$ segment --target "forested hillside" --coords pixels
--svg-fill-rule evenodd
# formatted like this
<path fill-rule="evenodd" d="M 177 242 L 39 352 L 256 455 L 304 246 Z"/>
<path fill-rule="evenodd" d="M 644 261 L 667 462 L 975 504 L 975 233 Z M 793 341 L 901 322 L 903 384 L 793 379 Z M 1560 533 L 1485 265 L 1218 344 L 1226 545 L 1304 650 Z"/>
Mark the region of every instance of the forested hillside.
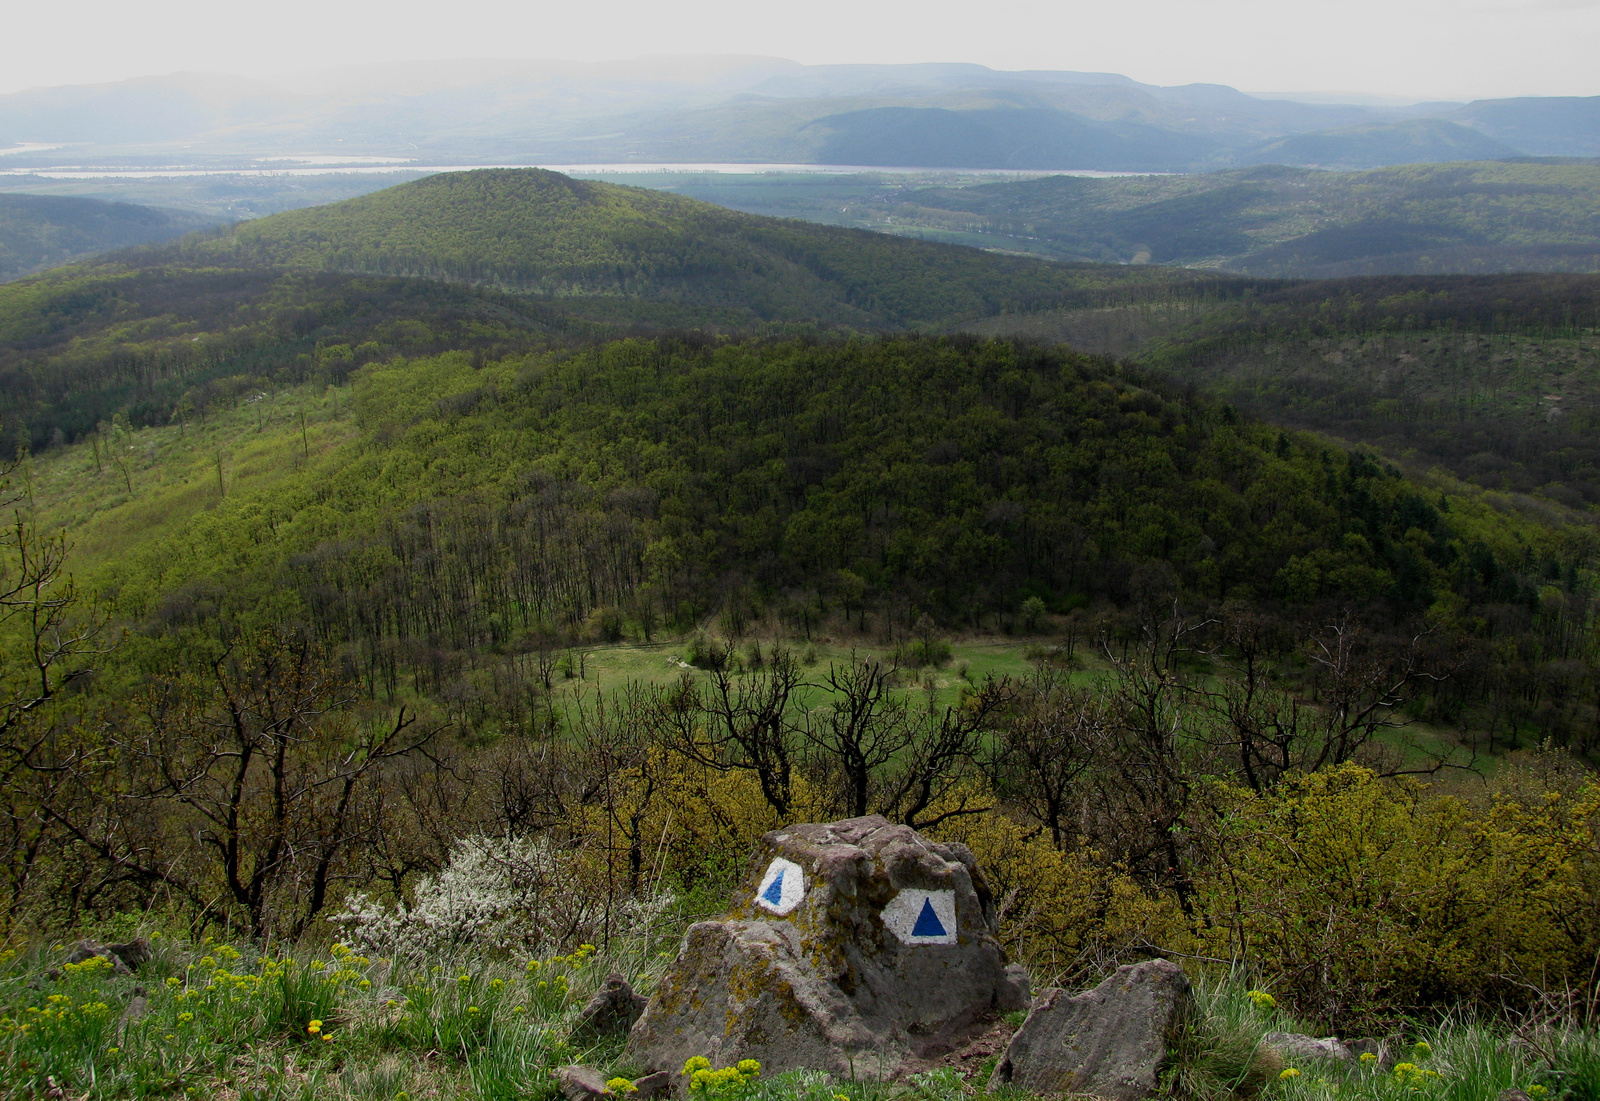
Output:
<path fill-rule="evenodd" d="M 912 243 L 833 228 L 755 218 L 670 194 L 579 180 L 533 168 L 444 174 L 329 206 L 263 218 L 173 253 L 187 263 L 223 262 L 415 276 L 481 284 L 550 297 L 642 298 L 754 320 L 780 320 L 873 327 L 921 324 L 1028 306 L 1106 284 L 1107 273 Z M 1156 285 L 1173 277 L 1150 274 L 1136 280 Z"/>
<path fill-rule="evenodd" d="M 1369 172 L 1326 172 L 1272 165 L 1184 176 L 1096 179 L 1062 176 L 958 188 L 891 189 L 882 180 L 826 207 L 805 202 L 806 187 L 793 184 L 789 200 L 782 185 L 749 189 L 765 211 L 800 216 L 1069 260 L 1180 265 L 1275 277 L 1322 278 L 1391 273 L 1586 272 L 1600 270 L 1600 165 L 1496 161 L 1492 163 L 1415 164 Z M 717 180 L 680 184 L 685 193 L 715 196 Z"/>
<path fill-rule="evenodd" d="M 0 282 L 44 268 L 59 265 L 84 256 L 137 244 L 166 241 L 214 223 L 218 220 L 180 211 L 88 199 L 0 193 Z"/>
<path fill-rule="evenodd" d="M 1245 302 L 1183 300 L 992 318 L 967 327 L 979 332 L 1019 334 L 1125 356 L 1214 393 L 1271 421 L 1328 432 L 1343 440 L 1374 446 L 1422 471 L 1436 465 L 1489 489 L 1539 494 L 1556 503 L 1588 510 L 1600 499 L 1600 453 L 1594 448 L 1593 426 L 1600 399 L 1596 386 L 1596 357 L 1600 344 L 1600 276 L 1515 275 L 1490 277 L 1400 276 L 1263 286 Z"/>
<path fill-rule="evenodd" d="M 1213 278 L 1198 282 L 1177 272 L 1065 265 L 740 214 L 678 196 L 583 181 L 530 169 L 440 175 L 332 206 L 286 213 L 94 265 L 65 268 L 0 289 L 0 413 L 7 450 L 75 439 L 119 412 L 136 424 L 168 423 L 249 386 L 339 377 L 368 360 L 455 348 L 495 353 L 645 328 L 876 330 L 947 324 L 995 313 L 1135 300 L 1151 294 L 1240 294 L 1248 283 Z"/>
<path fill-rule="evenodd" d="M 365 1094 L 552 1098 L 552 1067 L 615 1049 L 576 1047 L 569 1026 L 591 956 L 648 983 L 690 922 L 723 910 L 759 835 L 787 824 L 877 813 L 972 849 L 985 868 L 1006 950 L 1046 982 L 1087 983 L 1126 959 L 1180 957 L 1264 1013 L 1277 997 L 1319 1028 L 1387 1034 L 1477 1015 L 1566 1014 L 1568 991 L 1592 992 L 1600 929 L 1600 791 L 1586 769 L 1600 747 L 1594 376 L 1600 276 L 1408 276 L 1306 282 L 1202 273 L 1155 265 L 1072 265 L 730 212 L 686 199 L 526 170 L 449 174 L 0 286 L 0 371 L 8 521 L 0 537 L 0 936 L 33 944 L 20 962 L 0 952 L 0 1077 L 14 1069 L 37 1095 L 280 1094 L 336 1069 L 344 1095 L 381 1059 L 393 1071 Z M 1215 1101 L 1308 1097 L 1257 1066 L 1257 1034 L 1211 1016 L 1185 1027 L 1181 1071 Z M 160 932 L 145 991 L 58 951 L 84 928 Z M 1568 1083 L 1565 1040 L 1473 1081 Z M 1434 1079 L 1353 1065 L 1384 1101 Z M 426 961 L 400 991 L 395 963 L 365 979 L 371 959 Z M 1221 1035 L 1239 1057 L 1228 1074 L 1204 1044 Z M 1438 1099 L 1467 1077 L 1441 1057 Z"/>

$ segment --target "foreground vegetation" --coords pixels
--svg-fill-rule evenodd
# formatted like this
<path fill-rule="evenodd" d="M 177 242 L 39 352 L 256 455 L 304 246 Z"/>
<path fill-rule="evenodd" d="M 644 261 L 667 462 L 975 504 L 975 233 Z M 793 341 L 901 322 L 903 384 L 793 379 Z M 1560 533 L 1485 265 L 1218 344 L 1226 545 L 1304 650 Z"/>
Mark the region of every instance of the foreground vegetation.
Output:
<path fill-rule="evenodd" d="M 207 939 L 203 944 L 155 934 L 153 959 L 134 977 L 115 978 L 95 960 L 61 966 L 53 979 L 44 973 L 61 949 L 39 946 L 0 964 L 0 1073 L 8 1097 L 74 1096 L 90 1101 L 181 1096 L 233 1097 L 255 1101 L 392 1101 L 396 1098 L 457 1098 L 490 1101 L 557 1097 L 551 1070 L 577 1060 L 592 1063 L 613 1080 L 640 1073 L 621 1060 L 618 1038 L 574 1035 L 575 1012 L 608 971 L 619 966 L 647 987 L 660 962 L 583 946 L 558 957 L 459 951 L 423 959 L 377 958 L 337 941 L 324 951 L 261 952 Z M 1288 1062 L 1258 1044 L 1268 1032 L 1304 1029 L 1266 993 L 1238 979 L 1198 972 L 1197 1009 L 1163 1076 L 1162 1096 L 1220 1101 L 1233 1098 L 1476 1101 L 1516 1087 L 1539 1101 L 1591 1099 L 1600 1088 L 1600 1041 L 1590 1032 L 1551 1026 L 1530 1028 L 1511 1044 L 1501 1031 L 1461 1021 L 1414 1025 L 1390 1037 L 1391 1056 L 1347 1066 L 1315 1060 Z M 716 1089 L 723 1101 L 956 1101 L 982 1093 L 994 1057 L 974 1065 L 930 1070 L 898 1084 L 797 1071 L 772 1076 L 752 1070 Z"/>

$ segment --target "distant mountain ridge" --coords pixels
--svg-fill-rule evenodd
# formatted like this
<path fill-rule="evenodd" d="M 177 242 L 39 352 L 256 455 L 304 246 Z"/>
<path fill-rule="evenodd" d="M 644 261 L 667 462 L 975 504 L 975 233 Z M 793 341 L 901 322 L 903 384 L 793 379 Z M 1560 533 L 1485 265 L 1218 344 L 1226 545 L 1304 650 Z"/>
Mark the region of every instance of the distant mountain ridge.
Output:
<path fill-rule="evenodd" d="M 116 160 L 129 165 L 191 161 L 222 166 L 252 157 L 307 153 L 416 159 L 424 163 L 568 163 L 704 161 L 831 163 L 910 167 L 1196 171 L 1267 162 L 1354 168 L 1496 156 L 1600 156 L 1600 99 L 1519 99 L 1397 107 L 1307 103 L 1254 97 L 1222 85 L 1153 86 L 1108 73 L 994 70 L 969 64 L 807 66 L 775 58 L 726 57 L 650 58 L 603 64 L 497 60 L 360 67 L 277 83 L 188 72 L 96 86 L 37 89 L 0 97 L 0 144 L 37 143 L 62 147 L 5 161 L 9 167 Z"/>
<path fill-rule="evenodd" d="M 1270 278 L 1332 278 L 1381 274 L 1476 274 L 1523 271 L 1600 272 L 1600 164 L 1491 161 L 1412 165 L 1362 172 L 1333 172 L 1269 165 L 1204 174 L 1097 179 L 1063 176 L 963 187 L 924 187 L 853 200 L 842 216 L 797 203 L 793 213 L 914 236 L 1079 262 L 1180 265 Z M 760 210 L 769 215 L 786 214 L 776 185 Z M 720 197 L 708 186 L 705 198 Z"/>

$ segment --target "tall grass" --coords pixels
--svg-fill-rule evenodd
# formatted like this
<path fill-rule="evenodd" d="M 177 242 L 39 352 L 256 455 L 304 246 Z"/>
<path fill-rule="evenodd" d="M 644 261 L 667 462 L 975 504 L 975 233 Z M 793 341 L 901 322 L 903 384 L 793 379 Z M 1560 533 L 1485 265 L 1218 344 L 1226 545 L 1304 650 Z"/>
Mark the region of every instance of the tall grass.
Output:
<path fill-rule="evenodd" d="M 340 1098 L 451 1096 L 534 1099 L 552 1094 L 551 1068 L 596 1053 L 574 1048 L 567 1039 L 573 1015 L 607 971 L 591 947 L 547 959 L 450 959 L 426 962 L 368 958 L 339 943 L 322 953 L 256 954 L 225 944 L 186 945 L 158 937 L 155 956 L 135 977 L 115 976 L 102 960 L 58 968 L 60 978 L 48 978 L 58 949 L 6 955 L 0 977 L 0 1096 L 67 1096 L 86 1099 L 235 1095 L 255 1101 L 301 1097 Z"/>

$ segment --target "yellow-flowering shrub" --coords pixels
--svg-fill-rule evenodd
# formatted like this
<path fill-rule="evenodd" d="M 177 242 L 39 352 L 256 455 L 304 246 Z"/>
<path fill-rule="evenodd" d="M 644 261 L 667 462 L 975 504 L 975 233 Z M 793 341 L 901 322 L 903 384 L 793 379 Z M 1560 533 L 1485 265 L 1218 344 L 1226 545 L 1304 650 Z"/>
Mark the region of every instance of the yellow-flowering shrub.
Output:
<path fill-rule="evenodd" d="M 1237 793 L 1233 809 L 1219 823 L 1213 864 L 1199 881 L 1206 926 L 1200 935 L 1209 955 L 1241 962 L 1292 996 L 1298 1010 L 1328 1019 L 1457 1003 L 1515 1001 L 1531 988 L 1554 989 L 1587 970 L 1597 927 L 1594 891 L 1596 794 L 1592 788 L 1575 800 L 1554 795 L 1536 804 L 1496 800 L 1481 812 L 1414 781 L 1386 781 L 1365 768 L 1347 765 L 1287 781 L 1262 796 Z"/>
<path fill-rule="evenodd" d="M 1118 964 L 1148 957 L 1156 946 L 1180 949 L 1191 941 L 1175 900 L 1144 890 L 1127 875 L 1096 860 L 1092 851 L 1061 852 L 1044 834 L 1030 830 L 999 811 L 953 819 L 935 831 L 939 839 L 958 841 L 970 847 L 987 879 L 1000 914 L 1002 939 L 1010 956 L 1027 964 L 1038 983 L 1085 981 Z"/>

